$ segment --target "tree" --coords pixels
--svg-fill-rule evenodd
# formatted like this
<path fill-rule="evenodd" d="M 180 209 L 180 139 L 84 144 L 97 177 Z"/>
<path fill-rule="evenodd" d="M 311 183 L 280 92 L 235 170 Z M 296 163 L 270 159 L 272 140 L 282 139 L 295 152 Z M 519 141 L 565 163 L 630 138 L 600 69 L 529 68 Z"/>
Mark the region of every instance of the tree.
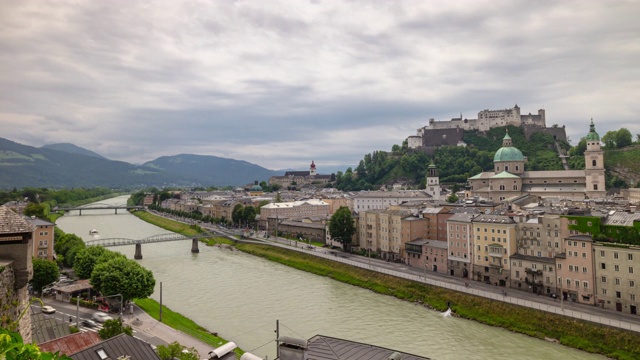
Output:
<path fill-rule="evenodd" d="M 39 347 L 35 344 L 25 344 L 20 334 L 16 332 L 9 331 L 8 329 L 0 328 L 0 359 L 21 360 L 71 360 L 71 358 L 59 352 L 54 353 L 41 351 Z"/>
<path fill-rule="evenodd" d="M 632 136 L 629 130 L 625 128 L 620 128 L 622 129 L 619 129 L 616 135 L 616 144 L 617 148 L 622 148 L 628 146 L 630 146 L 633 142 Z"/>
<path fill-rule="evenodd" d="M 447 197 L 447 202 L 452 203 L 454 203 L 458 201 L 459 200 L 458 196 L 454 193 L 451 194 L 451 195 Z"/>
<path fill-rule="evenodd" d="M 352 236 L 355 234 L 356 230 L 350 209 L 345 206 L 341 206 L 331 217 L 329 225 L 329 232 L 331 237 L 335 240 L 343 244 L 343 249 L 347 251 L 352 239 Z"/>
<path fill-rule="evenodd" d="M 167 345 L 161 345 L 157 347 L 156 351 L 159 357 L 163 360 L 171 360 L 175 359 L 184 360 L 199 360 L 199 354 L 195 348 L 188 348 L 182 345 L 177 342 L 173 342 Z"/>
<path fill-rule="evenodd" d="M 59 232 L 55 233 L 54 249 L 56 253 L 62 255 L 64 259 L 64 264 L 67 266 L 72 267 L 75 259 L 75 255 L 82 249 L 86 247 L 85 243 L 81 238 L 74 234 L 66 234 Z M 61 234 L 61 236 L 57 236 Z"/>
<path fill-rule="evenodd" d="M 604 144 L 605 147 L 609 149 L 614 149 L 618 146 L 616 145 L 617 137 L 617 131 L 613 130 L 612 131 L 608 131 L 601 139 Z"/>
<path fill-rule="evenodd" d="M 59 277 L 59 267 L 55 262 L 44 259 L 35 258 L 32 260 L 33 266 L 33 277 L 31 281 L 34 291 L 40 293 L 43 287 L 56 281 Z"/>
<path fill-rule="evenodd" d="M 127 325 L 123 325 L 123 322 L 121 318 L 114 319 L 105 321 L 102 328 L 97 332 L 102 340 L 106 340 L 122 333 L 124 333 L 130 336 L 133 336 L 133 331 L 131 327 Z"/>
<path fill-rule="evenodd" d="M 81 279 L 89 279 L 95 266 L 101 263 L 106 262 L 116 257 L 125 257 L 124 255 L 109 250 L 99 246 L 89 246 L 77 252 L 74 259 L 73 269 L 76 275 Z"/>
<path fill-rule="evenodd" d="M 24 210 L 24 215 L 29 216 L 29 217 L 34 216 L 38 218 L 45 218 L 45 207 L 43 204 L 33 203 L 35 202 L 31 202 L 29 203 L 28 203 Z"/>
<path fill-rule="evenodd" d="M 93 287 L 104 295 L 122 294 L 124 301 L 139 298 L 145 298 L 153 293 L 155 282 L 152 272 L 144 268 L 136 262 L 122 257 L 116 257 L 108 261 L 95 266 L 91 275 L 90 282 Z"/>
<path fill-rule="evenodd" d="M 243 216 L 244 220 L 248 222 L 250 224 L 254 222 L 256 217 L 256 209 L 252 206 L 248 205 L 250 206 L 245 206 L 243 210 Z"/>
<path fill-rule="evenodd" d="M 233 223 L 238 224 L 243 220 L 244 220 L 244 209 L 243 211 L 244 206 L 241 204 L 236 204 L 232 212 L 232 219 Z"/>

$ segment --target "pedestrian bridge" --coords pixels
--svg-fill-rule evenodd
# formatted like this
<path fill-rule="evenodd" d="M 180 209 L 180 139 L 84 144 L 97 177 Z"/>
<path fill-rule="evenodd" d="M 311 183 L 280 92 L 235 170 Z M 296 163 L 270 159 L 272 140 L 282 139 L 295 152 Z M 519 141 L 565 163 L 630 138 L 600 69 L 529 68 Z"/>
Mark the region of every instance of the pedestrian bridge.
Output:
<path fill-rule="evenodd" d="M 205 232 L 199 234 L 188 236 L 176 233 L 168 233 L 156 235 L 140 239 L 116 238 L 95 239 L 86 242 L 86 246 L 94 246 L 111 247 L 120 246 L 135 245 L 135 252 L 134 259 L 142 259 L 142 253 L 141 248 L 142 244 L 157 243 L 162 242 L 191 240 L 192 244 L 191 253 L 199 253 L 198 243 L 201 238 L 211 238 L 220 235 L 216 233 Z"/>
<path fill-rule="evenodd" d="M 114 210 L 116 215 L 118 212 L 118 210 L 141 210 L 145 207 L 136 205 L 132 206 L 128 206 L 127 204 L 116 204 L 94 203 L 90 205 L 81 206 L 55 207 L 54 206 L 53 211 L 68 211 L 75 210 L 79 211 L 79 216 L 82 216 L 82 211 L 97 210 Z"/>

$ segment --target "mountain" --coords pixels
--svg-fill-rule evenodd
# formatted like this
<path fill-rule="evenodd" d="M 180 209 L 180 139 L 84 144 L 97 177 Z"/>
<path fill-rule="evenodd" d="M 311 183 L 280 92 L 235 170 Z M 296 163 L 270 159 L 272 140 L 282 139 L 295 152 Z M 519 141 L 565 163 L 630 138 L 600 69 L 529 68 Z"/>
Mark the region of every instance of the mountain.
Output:
<path fill-rule="evenodd" d="M 70 143 L 57 143 L 55 144 L 48 144 L 41 147 L 43 149 L 50 149 L 69 153 L 82 155 L 95 157 L 103 159 L 108 159 L 94 152 L 75 145 Z"/>
<path fill-rule="evenodd" d="M 255 180 L 268 180 L 269 177 L 278 173 L 247 162 L 210 156 L 192 155 L 181 155 L 158 158 L 143 165 L 134 165 L 120 161 L 114 161 L 101 157 L 56 150 L 50 147 L 38 148 L 20 144 L 0 137 L 0 188 L 48 187 L 55 188 L 88 187 L 128 188 L 178 186 L 211 186 L 244 185 Z M 77 148 L 70 144 L 64 148 Z"/>
<path fill-rule="evenodd" d="M 143 166 L 160 171 L 164 171 L 187 179 L 198 180 L 208 185 L 223 186 L 231 184 L 244 185 L 256 181 L 268 180 L 271 176 L 282 175 L 280 172 L 273 171 L 245 161 L 211 156 L 184 154 L 172 156 L 165 156 L 143 164 Z"/>

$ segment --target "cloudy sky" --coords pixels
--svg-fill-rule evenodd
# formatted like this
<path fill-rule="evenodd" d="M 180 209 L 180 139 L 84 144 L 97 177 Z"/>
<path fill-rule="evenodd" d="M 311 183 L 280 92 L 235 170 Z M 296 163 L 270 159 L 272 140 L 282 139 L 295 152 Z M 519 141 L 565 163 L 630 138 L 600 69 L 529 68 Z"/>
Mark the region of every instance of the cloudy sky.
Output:
<path fill-rule="evenodd" d="M 0 137 L 33 146 L 69 141 L 115 160 L 140 163 L 162 156 L 184 153 L 211 155 L 246 160 L 271 169 L 304 168 L 314 159 L 319 168 L 357 164 L 364 154 L 376 150 L 388 150 L 427 123 L 428 119 L 446 120 L 459 115 L 475 119 L 479 110 L 511 108 L 517 103 L 524 114 L 546 108 L 547 124 L 564 124 L 573 143 L 586 134 L 591 116 L 600 134 L 626 126 L 634 135 L 640 132 L 640 3 L 636 1 L 430 1 L 424 0 L 402 1 L 261 1 L 0 1 Z"/>

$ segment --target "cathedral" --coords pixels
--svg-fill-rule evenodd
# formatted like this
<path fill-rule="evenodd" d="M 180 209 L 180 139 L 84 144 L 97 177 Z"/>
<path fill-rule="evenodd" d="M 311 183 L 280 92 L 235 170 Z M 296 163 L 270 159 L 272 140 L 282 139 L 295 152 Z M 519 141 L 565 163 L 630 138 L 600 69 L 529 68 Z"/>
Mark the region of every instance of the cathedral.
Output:
<path fill-rule="evenodd" d="M 556 197 L 574 200 L 604 198 L 606 194 L 605 185 L 605 177 L 604 158 L 599 137 L 592 119 L 590 126 L 590 130 L 586 137 L 587 148 L 584 154 L 585 158 L 585 170 L 525 171 L 526 159 L 520 150 L 513 146 L 512 140 L 508 133 L 504 136 L 502 147 L 494 154 L 494 171 L 484 172 L 468 178 L 471 194 L 490 201 L 500 201 L 527 194 L 543 197 Z"/>

